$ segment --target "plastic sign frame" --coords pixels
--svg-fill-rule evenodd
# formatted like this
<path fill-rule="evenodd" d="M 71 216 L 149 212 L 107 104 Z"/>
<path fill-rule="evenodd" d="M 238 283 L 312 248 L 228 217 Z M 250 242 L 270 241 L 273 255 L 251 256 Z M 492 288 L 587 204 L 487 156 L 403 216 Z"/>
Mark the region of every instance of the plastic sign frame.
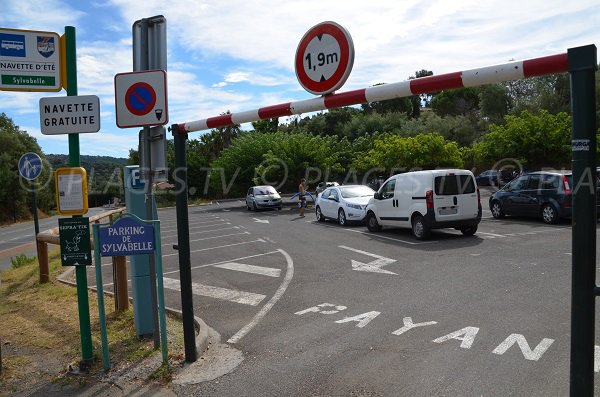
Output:
<path fill-rule="evenodd" d="M 87 175 L 86 170 L 82 167 L 67 167 L 56 169 L 55 176 L 56 200 L 58 213 L 62 215 L 85 215 L 88 211 L 88 192 Z"/>

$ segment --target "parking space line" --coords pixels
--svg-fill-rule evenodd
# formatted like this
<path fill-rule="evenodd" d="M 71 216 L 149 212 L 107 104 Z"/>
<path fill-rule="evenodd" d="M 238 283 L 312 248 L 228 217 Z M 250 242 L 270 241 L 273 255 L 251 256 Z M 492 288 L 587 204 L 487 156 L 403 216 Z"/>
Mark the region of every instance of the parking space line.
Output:
<path fill-rule="evenodd" d="M 488 238 L 493 238 L 498 237 L 503 238 L 507 236 L 493 233 L 478 231 L 477 234 L 480 235 L 485 235 L 490 237 Z"/>
<path fill-rule="evenodd" d="M 238 233 L 235 233 L 223 235 L 207 237 L 204 238 L 194 239 L 189 240 L 189 242 L 194 242 L 207 240 L 219 238 L 232 236 L 239 235 L 248 235 L 251 233 L 247 232 L 242 232 Z M 173 243 L 169 243 L 165 244 L 162 244 L 162 246 L 171 246 L 172 244 Z"/>
<path fill-rule="evenodd" d="M 221 222 L 221 223 L 209 225 L 193 227 L 190 227 L 189 230 L 196 229 L 205 228 L 215 226 L 227 225 L 231 225 L 231 223 L 229 222 Z M 177 236 L 177 232 L 176 234 L 164 235 L 162 235 L 163 239 L 165 237 L 173 237 Z M 211 230 L 208 232 L 213 231 L 215 230 Z M 192 234 L 191 232 L 190 234 Z"/>
<path fill-rule="evenodd" d="M 212 263 L 208 264 L 195 266 L 191 267 L 191 270 L 198 269 L 206 267 L 214 266 L 220 264 L 235 261 L 243 260 L 257 257 L 264 256 L 272 254 L 279 253 L 279 250 L 275 251 L 272 251 L 264 253 L 246 256 L 230 260 L 226 260 Z M 180 271 L 178 268 L 177 270 L 171 271 L 163 272 L 164 275 L 169 274 L 175 273 L 179 273 Z"/>
<path fill-rule="evenodd" d="M 229 343 L 236 343 L 240 340 L 258 324 L 261 320 L 271 309 L 284 294 L 293 277 L 294 271 L 293 261 L 287 252 L 281 249 L 276 250 L 283 255 L 286 259 L 287 264 L 286 273 L 284 280 L 273 296 L 261 309 L 254 317 L 254 318 L 227 341 Z"/>
<path fill-rule="evenodd" d="M 213 266 L 215 267 L 230 270 L 255 274 L 278 278 L 281 273 L 281 269 L 259 266 L 245 264 L 233 262 L 228 262 L 221 264 Z"/>
<path fill-rule="evenodd" d="M 408 241 L 390 237 L 385 236 L 378 234 L 372 233 L 368 233 L 363 231 L 350 229 L 349 228 L 345 228 L 341 230 L 344 230 L 362 234 L 370 236 L 376 238 L 380 238 L 399 242 L 411 245 L 415 245 L 430 244 L 438 241 L 432 240 L 420 242 L 416 242 Z"/>
<path fill-rule="evenodd" d="M 249 244 L 259 242 L 265 242 L 265 240 L 260 238 L 259 239 L 250 241 L 231 244 L 213 247 L 204 248 L 195 250 L 191 250 L 190 253 L 205 251 L 215 249 L 225 248 L 238 245 Z M 163 256 L 163 257 L 167 257 L 174 256 L 179 254 L 178 252 L 170 254 L 164 255 Z"/>
<path fill-rule="evenodd" d="M 192 283 L 192 290 L 193 294 L 207 297 L 229 301 L 246 305 L 255 306 L 259 304 L 267 295 L 253 293 L 218 287 L 206 285 L 198 283 Z M 173 290 L 180 291 L 180 280 L 169 278 L 164 278 L 163 280 L 165 288 Z"/>

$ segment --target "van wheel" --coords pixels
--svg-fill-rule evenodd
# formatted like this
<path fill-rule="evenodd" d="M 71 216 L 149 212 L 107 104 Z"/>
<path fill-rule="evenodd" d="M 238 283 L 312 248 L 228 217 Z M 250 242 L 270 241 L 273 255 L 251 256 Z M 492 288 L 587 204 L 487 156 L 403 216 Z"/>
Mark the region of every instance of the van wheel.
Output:
<path fill-rule="evenodd" d="M 478 228 L 477 224 L 473 226 L 470 226 L 461 228 L 460 230 L 464 236 L 471 236 L 475 234 Z"/>
<path fill-rule="evenodd" d="M 494 218 L 498 219 L 502 218 L 506 215 L 505 214 L 499 201 L 493 201 L 490 207 L 490 209 Z"/>
<path fill-rule="evenodd" d="M 430 228 L 426 224 L 424 219 L 422 215 L 418 215 L 413 218 L 412 225 L 412 232 L 415 238 L 419 240 L 423 240 L 429 237 L 431 232 Z"/>
<path fill-rule="evenodd" d="M 338 221 L 341 226 L 345 226 L 347 223 L 346 217 L 345 213 L 343 209 L 340 209 L 338 213 Z"/>
<path fill-rule="evenodd" d="M 382 227 L 378 223 L 376 217 L 373 212 L 369 212 L 367 215 L 366 219 L 366 223 L 367 227 L 370 232 L 377 232 L 381 231 Z"/>
<path fill-rule="evenodd" d="M 319 206 L 317 206 L 316 209 L 316 218 L 318 222 L 323 222 L 325 219 L 323 215 Z"/>
<path fill-rule="evenodd" d="M 559 218 L 557 212 L 554 207 L 550 204 L 545 204 L 542 208 L 541 213 L 543 221 L 547 224 L 554 224 L 558 222 Z"/>

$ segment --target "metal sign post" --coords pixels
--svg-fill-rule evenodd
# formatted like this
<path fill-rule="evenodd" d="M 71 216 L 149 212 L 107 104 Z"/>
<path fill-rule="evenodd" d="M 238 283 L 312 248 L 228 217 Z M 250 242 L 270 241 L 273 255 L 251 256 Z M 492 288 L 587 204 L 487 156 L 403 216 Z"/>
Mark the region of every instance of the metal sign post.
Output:
<path fill-rule="evenodd" d="M 89 304 L 87 286 L 87 274 L 84 266 L 75 266 L 80 327 L 82 354 L 82 360 L 80 363 L 80 370 L 85 371 L 90 367 L 93 358 Z M 77 84 L 76 41 L 75 28 L 70 26 L 66 26 L 64 35 L 65 47 L 66 81 L 67 86 L 66 90 L 68 96 L 77 96 L 78 91 Z M 75 133 L 68 134 L 69 148 L 69 162 L 71 167 L 81 167 L 80 156 L 79 134 Z"/>
<path fill-rule="evenodd" d="M 160 341 L 163 364 L 168 364 L 167 336 L 166 327 L 161 241 L 160 236 L 160 220 L 143 220 L 131 213 L 124 213 L 122 217 L 113 223 L 103 225 L 93 224 L 94 241 L 98 243 L 94 245 L 94 251 L 98 297 L 99 315 L 103 356 L 103 364 L 106 372 L 110 367 L 108 341 L 106 329 L 106 320 L 104 311 L 103 288 L 101 265 L 101 256 L 109 256 L 152 255 L 156 261 L 156 268 L 155 279 L 158 284 L 154 286 L 158 291 L 158 314 L 160 321 Z"/>
<path fill-rule="evenodd" d="M 133 45 L 133 66 L 134 72 L 153 70 L 167 70 L 166 43 L 166 20 L 163 15 L 153 17 L 141 19 L 135 22 L 132 27 Z M 153 206 L 154 200 L 152 188 L 153 182 L 152 164 L 150 144 L 152 138 L 148 121 L 138 125 L 143 125 L 144 136 L 147 143 L 143 153 L 139 153 L 140 157 L 144 157 L 144 163 L 146 167 L 142 170 L 142 178 L 145 182 L 146 219 L 153 219 Z M 160 344 L 158 331 L 156 279 L 156 265 L 154 255 L 149 255 L 149 261 L 151 286 L 150 287 L 154 328 L 154 344 L 157 348 Z M 129 91 L 133 96 L 133 91 L 139 90 L 138 95 L 155 93 L 155 90 L 147 81 L 145 85 L 132 85 L 126 90 L 125 97 Z M 141 116 L 152 115 L 148 108 L 139 107 L 130 100 L 126 107 L 130 113 L 142 112 Z M 164 113 L 159 118 L 157 113 L 157 119 L 155 125 L 167 123 L 166 94 L 165 99 Z M 154 98 L 152 106 L 153 109 L 156 104 L 156 98 Z"/>
<path fill-rule="evenodd" d="M 597 68 L 597 51 L 595 45 L 589 45 L 568 50 L 569 69 L 571 86 L 572 126 L 573 211 L 572 218 L 572 281 L 571 294 L 572 298 L 571 323 L 570 396 L 594 396 L 595 321 L 595 296 L 600 294 L 595 286 L 596 274 L 596 227 L 597 223 L 596 210 L 596 168 L 595 83 L 595 72 Z"/>

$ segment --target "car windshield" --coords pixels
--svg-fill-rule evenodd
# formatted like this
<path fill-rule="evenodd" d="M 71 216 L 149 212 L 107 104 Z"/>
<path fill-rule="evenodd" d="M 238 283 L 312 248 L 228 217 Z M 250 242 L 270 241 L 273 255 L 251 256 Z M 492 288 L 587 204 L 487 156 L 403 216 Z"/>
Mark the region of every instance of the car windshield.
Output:
<path fill-rule="evenodd" d="M 275 189 L 273 187 L 269 186 L 263 186 L 261 187 L 256 187 L 255 190 L 255 194 L 258 195 L 262 195 L 275 194 L 277 193 Z"/>
<path fill-rule="evenodd" d="M 343 187 L 339 189 L 343 198 L 349 198 L 359 197 L 374 196 L 374 191 L 370 188 L 366 186 L 355 186 L 351 187 Z"/>

